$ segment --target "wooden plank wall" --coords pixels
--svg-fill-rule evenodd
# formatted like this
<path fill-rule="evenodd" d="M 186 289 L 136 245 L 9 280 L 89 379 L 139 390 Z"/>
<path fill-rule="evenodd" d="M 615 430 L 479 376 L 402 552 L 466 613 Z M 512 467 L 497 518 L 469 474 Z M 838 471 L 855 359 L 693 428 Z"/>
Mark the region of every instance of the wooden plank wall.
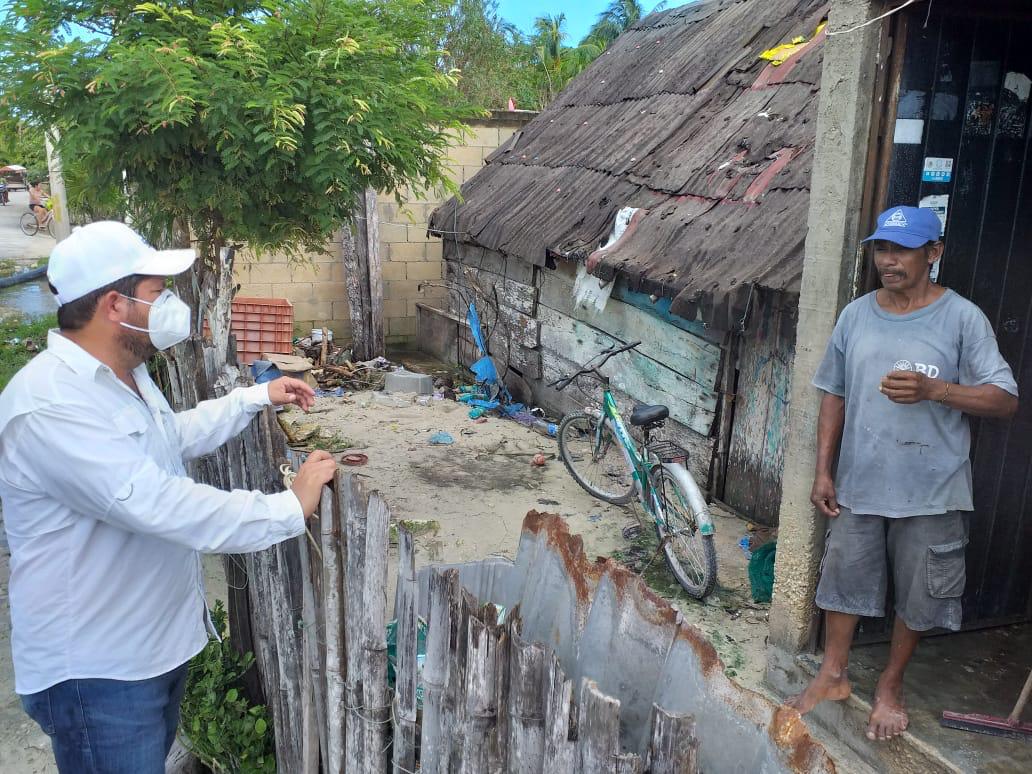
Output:
<path fill-rule="evenodd" d="M 794 353 L 796 319 L 794 311 L 776 308 L 768 299 L 758 296 L 751 312 L 747 329 L 740 339 L 737 369 L 738 373 L 728 462 L 723 500 L 739 512 L 758 523 L 775 526 L 781 497 L 785 441 L 788 417 L 790 377 Z"/>
<path fill-rule="evenodd" d="M 588 397 L 574 389 L 559 394 L 547 384 L 571 372 L 602 349 L 638 340 L 642 343 L 638 351 L 616 357 L 604 370 L 611 380 L 611 385 L 626 415 L 636 403 L 659 403 L 670 406 L 672 421 L 668 423 L 665 435 L 691 451 L 691 467 L 699 482 L 707 483 L 713 446 L 711 438 L 717 402 L 716 384 L 721 347 L 632 304 L 611 297 L 603 311 L 576 306 L 573 295 L 575 263 L 562 261 L 554 270 L 541 269 L 493 251 L 445 242 L 448 277 L 453 287 L 452 312 L 464 315 L 466 298 L 473 294 L 485 324 L 495 329 L 488 344 L 501 369 L 508 365 L 507 382 L 514 394 L 560 415 L 582 409 Z M 459 360 L 467 365 L 476 357 L 466 331 L 460 331 Z M 492 324 L 496 315 L 490 308 L 496 297 L 501 324 Z"/>

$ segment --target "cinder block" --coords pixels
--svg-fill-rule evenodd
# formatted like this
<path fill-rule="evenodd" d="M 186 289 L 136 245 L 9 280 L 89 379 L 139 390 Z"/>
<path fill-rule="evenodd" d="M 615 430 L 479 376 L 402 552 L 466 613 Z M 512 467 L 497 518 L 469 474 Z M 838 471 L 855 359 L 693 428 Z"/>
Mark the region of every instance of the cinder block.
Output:
<path fill-rule="evenodd" d="M 426 245 L 426 249 L 425 253 L 427 261 L 442 261 L 443 245 L 441 240 L 437 238 L 432 238 Z"/>
<path fill-rule="evenodd" d="M 424 261 L 420 262 L 413 262 L 408 265 L 408 280 L 437 280 L 441 279 L 443 275 L 442 270 L 443 268 L 441 262 L 433 262 Z"/>
<path fill-rule="evenodd" d="M 382 270 L 382 274 L 384 281 L 395 281 L 407 279 L 407 263 L 387 260 L 383 265 Z"/>
<path fill-rule="evenodd" d="M 271 286 L 271 297 L 278 298 L 286 298 L 293 303 L 297 302 L 314 301 L 313 283 L 276 283 Z"/>
<path fill-rule="evenodd" d="M 331 263 L 338 260 L 338 253 L 333 242 L 329 242 L 325 247 L 325 252 L 313 252 L 306 254 L 306 257 L 314 263 L 321 264 Z"/>
<path fill-rule="evenodd" d="M 330 271 L 328 275 L 329 280 L 335 282 L 342 282 L 346 281 L 346 272 L 343 263 L 342 262 L 330 265 Z"/>
<path fill-rule="evenodd" d="M 474 135 L 468 142 L 472 145 L 480 146 L 482 148 L 488 148 L 492 150 L 498 147 L 499 143 L 499 129 L 495 126 L 482 126 L 472 125 Z"/>
<path fill-rule="evenodd" d="M 259 297 L 266 298 L 273 297 L 272 284 L 245 284 L 241 283 L 237 295 L 248 297 Z"/>
<path fill-rule="evenodd" d="M 500 127 L 497 129 L 498 133 L 498 147 L 500 147 L 510 139 L 517 129 L 510 127 Z"/>
<path fill-rule="evenodd" d="M 464 183 L 471 179 L 474 175 L 478 173 L 482 168 L 481 166 L 462 166 L 462 182 Z"/>
<path fill-rule="evenodd" d="M 395 222 L 385 223 L 381 222 L 379 230 L 380 234 L 381 243 L 391 243 L 407 241 L 408 237 L 408 228 L 406 224 Z"/>
<path fill-rule="evenodd" d="M 416 317 L 405 317 L 403 318 L 393 318 L 388 321 L 388 332 L 394 336 L 414 336 L 416 332 Z"/>
<path fill-rule="evenodd" d="M 426 243 L 405 242 L 403 243 L 394 243 L 389 246 L 389 259 L 392 261 L 421 261 L 425 260 Z"/>
<path fill-rule="evenodd" d="M 484 157 L 482 144 L 478 143 L 473 145 L 459 146 L 454 147 L 449 150 L 448 155 L 449 162 L 451 166 L 481 166 Z M 497 132 L 495 132 L 495 137 L 497 140 Z"/>
<path fill-rule="evenodd" d="M 345 320 L 349 320 L 350 318 L 349 306 L 346 300 L 335 300 L 331 302 L 322 302 L 325 303 L 332 303 L 332 316 L 334 319 Z"/>
<path fill-rule="evenodd" d="M 318 282 L 327 280 L 327 273 L 323 267 L 329 265 L 314 264 L 306 261 L 301 263 L 297 263 L 292 266 L 290 270 L 290 281 L 295 282 Z"/>
<path fill-rule="evenodd" d="M 315 300 L 324 301 L 334 301 L 347 298 L 347 285 L 343 282 L 332 282 L 328 281 L 324 282 L 313 283 L 314 295 Z"/>
<path fill-rule="evenodd" d="M 285 283 L 291 282 L 292 280 L 290 267 L 285 263 L 278 264 L 257 263 L 250 265 L 249 274 L 249 284 L 262 284 Z"/>
<path fill-rule="evenodd" d="M 329 318 L 333 317 L 333 304 L 336 302 L 324 301 L 306 301 L 294 303 L 294 309 L 295 319 L 300 319 L 310 321 Z"/>
<path fill-rule="evenodd" d="M 413 224 L 407 226 L 407 241 L 424 243 L 428 240 L 427 233 L 427 227 L 425 221 Z"/>
<path fill-rule="evenodd" d="M 384 316 L 387 318 L 404 317 L 412 314 L 409 310 L 409 304 L 412 303 L 404 299 L 388 299 L 384 301 Z"/>
<path fill-rule="evenodd" d="M 407 300 L 411 298 L 422 297 L 422 292 L 419 288 L 421 282 L 416 280 L 409 279 L 404 281 L 394 281 L 385 283 L 385 298 L 394 299 L 402 299 Z"/>

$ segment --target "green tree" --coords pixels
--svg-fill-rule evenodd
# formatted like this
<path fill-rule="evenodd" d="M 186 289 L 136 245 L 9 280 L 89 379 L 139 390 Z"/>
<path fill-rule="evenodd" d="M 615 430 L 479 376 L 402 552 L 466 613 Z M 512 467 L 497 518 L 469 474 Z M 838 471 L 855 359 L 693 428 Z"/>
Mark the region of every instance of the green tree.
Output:
<path fill-rule="evenodd" d="M 591 42 L 605 50 L 616 38 L 646 15 L 642 4 L 636 0 L 611 0 L 608 6 L 603 10 L 585 38 L 584 43 Z M 666 5 L 665 1 L 655 6 L 654 10 L 662 10 Z"/>
<path fill-rule="evenodd" d="M 580 45 L 573 47 L 564 44 L 568 36 L 565 30 L 565 14 L 561 13 L 555 16 L 545 15 L 534 20 L 534 33 L 529 42 L 535 53 L 535 61 L 538 78 L 539 103 L 542 108 L 556 98 L 565 86 L 603 52 L 605 46 L 587 37 Z"/>
<path fill-rule="evenodd" d="M 497 0 L 455 0 L 445 19 L 445 34 L 442 42 L 443 56 L 443 68 L 447 71 L 456 70 L 459 75 L 458 89 L 471 107 L 481 109 L 499 109 L 505 107 L 509 98 L 513 98 L 518 106 L 536 107 L 537 96 L 534 84 L 532 53 L 519 30 L 500 16 Z"/>
<path fill-rule="evenodd" d="M 138 2 L 131 0 L 13 0 L 0 27 L 0 92 L 34 124 L 60 129 L 62 157 L 80 161 L 86 184 L 100 190 L 123 189 L 140 226 L 152 237 L 191 234 L 201 256 L 194 280 L 218 345 L 227 332 L 232 253 L 222 249 L 236 243 L 294 254 L 321 250 L 335 230 L 351 220 L 354 202 L 367 187 L 393 192 L 405 186 L 456 188 L 447 180 L 446 153 L 453 136 L 463 130 L 455 77 L 438 69 L 448 0 L 210 0 Z M 72 24 L 88 29 L 94 37 L 72 37 Z"/>

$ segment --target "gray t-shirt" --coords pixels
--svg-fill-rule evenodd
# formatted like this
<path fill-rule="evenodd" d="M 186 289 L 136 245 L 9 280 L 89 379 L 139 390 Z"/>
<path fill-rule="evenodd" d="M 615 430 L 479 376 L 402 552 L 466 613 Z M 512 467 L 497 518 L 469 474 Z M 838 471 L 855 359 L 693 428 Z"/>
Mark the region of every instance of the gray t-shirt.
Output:
<path fill-rule="evenodd" d="M 905 315 L 891 314 L 879 306 L 875 291 L 850 303 L 842 312 L 812 384 L 817 388 L 845 398 L 845 419 L 836 478 L 837 500 L 855 513 L 897 517 L 973 510 L 968 419 L 961 411 L 930 401 L 907 405 L 894 403 L 879 391 L 880 380 L 893 370 L 913 370 L 954 383 L 965 385 L 993 384 L 1016 396 L 1017 386 L 1010 368 L 1001 355 L 990 322 L 976 305 L 948 289 L 944 295 L 927 307 Z"/>

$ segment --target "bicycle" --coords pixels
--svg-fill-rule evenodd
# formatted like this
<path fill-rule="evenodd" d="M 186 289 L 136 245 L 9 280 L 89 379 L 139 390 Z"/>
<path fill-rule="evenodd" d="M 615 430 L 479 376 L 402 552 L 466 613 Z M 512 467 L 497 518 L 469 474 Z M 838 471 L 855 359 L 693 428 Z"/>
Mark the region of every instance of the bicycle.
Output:
<path fill-rule="evenodd" d="M 652 518 L 668 567 L 689 596 L 703 600 L 715 588 L 717 576 L 717 560 L 714 539 L 714 525 L 703 493 L 686 467 L 688 452 L 673 442 L 652 438 L 652 434 L 663 426 L 669 415 L 668 407 L 660 405 L 638 405 L 630 415 L 630 424 L 641 429 L 642 441 L 636 445 L 624 423 L 606 377 L 598 370 L 613 356 L 637 348 L 639 341 L 622 347 L 604 350 L 593 357 L 575 373 L 549 384 L 560 392 L 582 376 L 593 375 L 601 382 L 603 389 L 601 407 L 589 406 L 585 411 L 569 414 L 562 421 L 557 431 L 560 456 L 574 480 L 591 495 L 607 502 L 623 506 L 636 498 Z M 590 364 L 601 355 L 602 360 L 594 365 Z"/>
<path fill-rule="evenodd" d="M 41 230 L 45 230 L 51 237 L 56 239 L 56 231 L 53 210 L 48 209 L 42 224 L 37 220 L 35 212 L 31 210 L 25 213 L 21 216 L 19 224 L 22 232 L 28 236 L 34 236 Z"/>

